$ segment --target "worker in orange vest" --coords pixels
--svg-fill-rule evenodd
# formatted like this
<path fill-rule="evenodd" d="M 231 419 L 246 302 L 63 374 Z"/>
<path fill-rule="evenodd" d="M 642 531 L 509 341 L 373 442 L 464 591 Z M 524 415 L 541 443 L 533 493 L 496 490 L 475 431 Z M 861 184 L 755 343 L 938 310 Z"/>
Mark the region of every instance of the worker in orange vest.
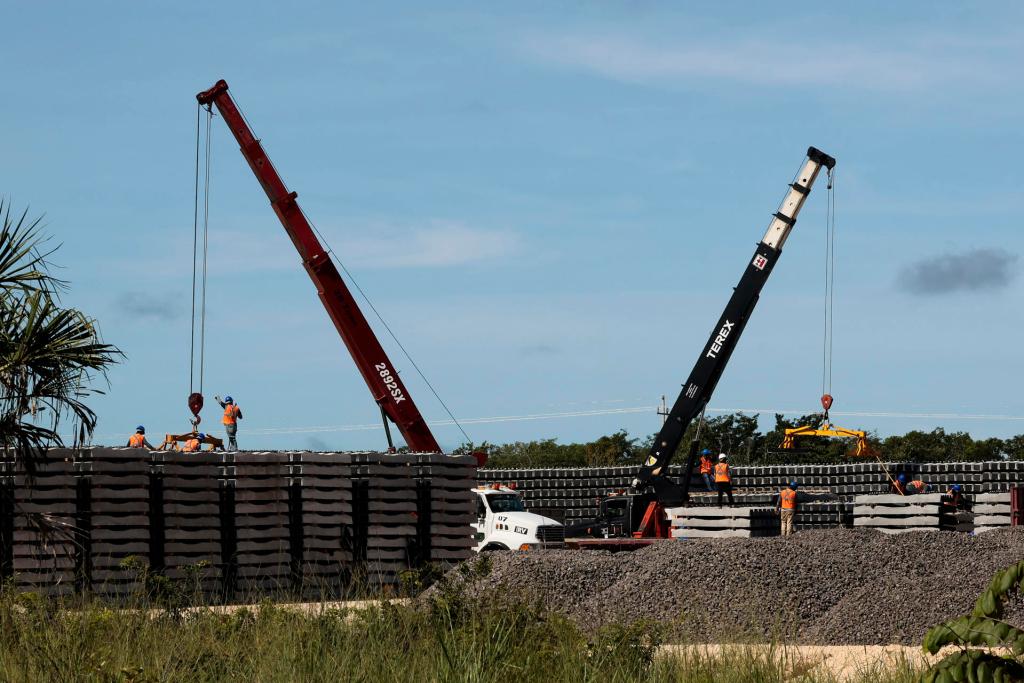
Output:
<path fill-rule="evenodd" d="M 224 410 L 222 421 L 228 439 L 227 450 L 232 451 L 237 451 L 238 449 L 236 438 L 237 430 L 237 420 L 242 419 L 242 412 L 238 406 L 234 404 L 232 396 L 225 396 L 222 402 L 219 396 L 215 396 L 215 398 Z"/>
<path fill-rule="evenodd" d="M 907 479 L 905 474 L 901 473 L 891 483 L 890 487 L 892 492 L 901 495 L 907 495 Z"/>
<path fill-rule="evenodd" d="M 135 434 L 131 435 L 127 443 L 127 447 L 134 448 L 147 448 L 151 450 L 156 450 L 148 441 L 145 436 L 145 427 L 141 425 L 137 426 Z"/>
<path fill-rule="evenodd" d="M 776 509 L 781 521 L 781 536 L 787 536 L 793 534 L 793 529 L 797 504 L 797 493 L 798 483 L 792 480 L 786 488 L 781 489 L 778 498 Z"/>
<path fill-rule="evenodd" d="M 707 449 L 703 449 L 700 459 L 699 472 L 702 478 L 708 492 L 712 492 L 715 490 L 712 484 L 711 476 L 713 471 L 713 464 L 710 457 L 711 451 Z"/>
<path fill-rule="evenodd" d="M 928 485 L 923 481 L 918 479 L 910 481 L 907 485 L 907 493 L 918 493 L 916 494 L 926 493 L 928 490 Z"/>
<path fill-rule="evenodd" d="M 718 457 L 719 462 L 714 468 L 714 476 L 718 494 L 717 500 L 719 509 L 722 507 L 723 494 L 727 494 L 730 508 L 734 505 L 730 467 L 727 461 L 728 456 L 722 452 Z"/>
<path fill-rule="evenodd" d="M 182 451 L 188 453 L 198 452 L 201 451 L 202 442 L 205 438 L 205 433 L 198 433 L 186 441 Z"/>
<path fill-rule="evenodd" d="M 947 498 L 943 501 L 943 505 L 954 510 L 965 508 L 962 487 L 958 484 L 954 484 L 949 487 L 946 493 Z"/>

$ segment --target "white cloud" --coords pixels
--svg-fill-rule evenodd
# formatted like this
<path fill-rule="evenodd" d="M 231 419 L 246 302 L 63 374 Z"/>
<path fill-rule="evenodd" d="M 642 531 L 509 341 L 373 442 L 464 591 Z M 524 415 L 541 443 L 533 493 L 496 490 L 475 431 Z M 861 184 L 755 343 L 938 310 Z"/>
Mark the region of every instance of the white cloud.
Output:
<path fill-rule="evenodd" d="M 435 221 L 419 227 L 405 227 L 375 224 L 352 224 L 328 230 L 326 248 L 333 249 L 337 260 L 361 270 L 421 267 L 430 268 L 451 267 L 496 260 L 517 254 L 523 244 L 520 235 L 514 231 L 473 228 L 456 222 Z M 211 229 L 208 248 L 209 272 L 216 275 L 293 270 L 301 267 L 299 257 L 285 234 L 261 235 L 234 229 Z M 179 263 L 188 264 L 191 258 L 191 244 L 180 240 L 167 250 L 176 255 L 169 266 L 165 258 L 144 268 L 146 274 L 163 276 L 184 272 Z"/>
<path fill-rule="evenodd" d="M 363 268 L 439 267 L 448 267 L 493 260 L 512 255 L 519 251 L 521 245 L 519 235 L 507 231 L 472 228 L 458 223 L 438 222 L 425 227 L 398 229 L 376 229 L 371 236 L 343 239 L 336 248 L 342 259 Z"/>
<path fill-rule="evenodd" d="M 730 81 L 761 86 L 835 86 L 875 90 L 917 89 L 941 83 L 989 84 L 1002 80 L 1006 73 L 996 62 L 978 56 L 978 46 L 938 36 L 923 36 L 916 40 L 907 37 L 894 48 L 828 41 L 771 41 L 760 38 L 682 41 L 668 45 L 624 34 L 605 33 L 601 34 L 539 34 L 528 37 L 523 45 L 528 54 L 545 62 L 586 70 L 611 79 L 632 82 L 657 82 Z"/>

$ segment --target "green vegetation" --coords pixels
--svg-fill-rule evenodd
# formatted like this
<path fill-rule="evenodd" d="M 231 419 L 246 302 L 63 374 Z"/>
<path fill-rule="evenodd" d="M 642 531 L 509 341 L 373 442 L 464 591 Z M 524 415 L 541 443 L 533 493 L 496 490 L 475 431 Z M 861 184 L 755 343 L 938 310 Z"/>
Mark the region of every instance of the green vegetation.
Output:
<path fill-rule="evenodd" d="M 730 454 L 734 465 L 761 464 L 798 464 L 811 463 L 834 464 L 846 461 L 853 446 L 852 440 L 816 438 L 803 438 L 795 450 L 781 450 L 785 428 L 821 423 L 821 414 L 810 414 L 789 420 L 776 413 L 774 429 L 763 433 L 758 426 L 758 416 L 733 413 L 707 419 L 701 429 L 699 447 Z M 654 437 L 636 438 L 621 430 L 588 443 L 558 444 L 556 438 L 496 445 L 485 443 L 475 447 L 489 452 L 488 468 L 535 468 L 636 465 L 646 458 Z M 1024 434 L 1005 439 L 994 438 L 975 440 L 967 432 L 949 432 L 939 428 L 929 432 L 914 431 L 881 439 L 869 435 L 869 441 L 885 461 L 901 462 L 985 461 L 1004 458 L 1024 459 Z M 696 427 L 690 425 L 674 461 L 680 464 L 688 452 Z M 475 449 L 471 443 L 455 451 L 467 453 Z"/>
<path fill-rule="evenodd" d="M 1018 592 L 1024 577 L 1024 560 L 996 573 L 987 589 L 979 597 L 971 613 L 933 627 L 925 636 L 923 646 L 926 651 L 934 655 L 947 645 L 958 646 L 956 650 L 946 656 L 921 676 L 922 683 L 996 683 L 1024 680 L 1024 632 L 1002 620 L 1005 603 Z M 1003 648 L 1006 654 L 984 650 L 974 648 Z"/>
<path fill-rule="evenodd" d="M 475 575 L 466 567 L 456 581 L 443 580 L 412 605 L 386 601 L 365 609 L 336 609 L 326 605 L 305 611 L 280 607 L 268 602 L 228 614 L 209 609 L 146 609 L 142 602 L 129 609 L 115 610 L 95 604 L 63 604 L 8 590 L 0 594 L 0 680 L 129 682 L 158 681 L 461 681 L 649 681 L 732 682 L 833 681 L 832 675 L 784 648 L 768 645 L 731 648 L 720 653 L 691 649 L 661 649 L 659 629 L 646 623 L 610 624 L 590 633 L 541 605 L 495 597 L 479 598 L 473 584 L 486 570 L 486 565 Z M 894 671 L 867 670 L 856 680 L 910 683 L 916 673 L 904 666 Z"/>
<path fill-rule="evenodd" d="M 88 440 L 96 426 L 96 415 L 83 401 L 91 395 L 90 384 L 97 375 L 102 376 L 121 354 L 117 348 L 101 341 L 96 321 L 78 310 L 60 306 L 59 295 L 67 284 L 52 276 L 48 259 L 56 249 L 47 249 L 47 240 L 41 233 L 41 219 L 30 220 L 26 212 L 12 215 L 10 206 L 0 201 L 0 387 L 0 447 L 10 448 L 31 468 L 49 447 L 65 445 L 59 433 L 62 420 L 70 420 L 74 447 Z"/>

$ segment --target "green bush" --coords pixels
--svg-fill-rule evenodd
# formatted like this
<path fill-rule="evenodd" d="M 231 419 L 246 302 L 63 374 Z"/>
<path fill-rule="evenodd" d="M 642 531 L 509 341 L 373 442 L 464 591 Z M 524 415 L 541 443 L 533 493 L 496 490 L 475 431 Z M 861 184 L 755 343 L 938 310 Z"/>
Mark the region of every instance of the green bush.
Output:
<path fill-rule="evenodd" d="M 1024 578 L 1024 560 L 999 571 L 978 599 L 972 612 L 934 627 L 925 634 L 923 645 L 926 652 L 935 655 L 945 646 L 952 645 L 959 648 L 946 656 L 923 674 L 919 680 L 923 683 L 998 683 L 1024 680 L 1024 631 L 1001 620 L 1005 603 L 1013 594 L 1017 593 Z M 1005 655 L 979 648 L 1004 648 L 1009 652 Z"/>

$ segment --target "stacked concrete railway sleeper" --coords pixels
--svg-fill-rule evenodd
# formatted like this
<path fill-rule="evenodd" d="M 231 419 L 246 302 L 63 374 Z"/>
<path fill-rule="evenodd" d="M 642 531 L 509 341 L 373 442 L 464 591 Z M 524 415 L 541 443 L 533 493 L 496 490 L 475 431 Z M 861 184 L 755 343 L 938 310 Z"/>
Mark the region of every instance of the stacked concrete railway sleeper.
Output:
<path fill-rule="evenodd" d="M 866 529 L 813 530 L 787 538 L 740 538 L 658 543 L 631 553 L 552 551 L 489 554 L 490 573 L 470 590 L 511 599 L 535 601 L 569 616 L 588 629 L 613 621 L 652 620 L 665 624 L 672 639 L 697 643 L 776 638 L 811 644 L 919 644 L 926 629 L 942 620 L 968 613 L 995 571 L 1024 558 L 1024 529 L 1008 528 L 974 536 L 949 532 L 916 532 L 893 536 Z M 1014 605 L 1007 614 L 1011 621 L 1024 626 L 1024 612 Z M 459 581 L 460 572 L 451 572 L 452 581 Z"/>
<path fill-rule="evenodd" d="M 54 450 L 31 481 L 10 459 L 0 460 L 0 579 L 13 578 L 16 587 L 56 594 L 90 591 L 101 596 L 119 598 L 136 594 L 140 574 L 122 566 L 127 558 L 179 582 L 190 597 L 217 602 L 296 593 L 310 600 L 333 599 L 397 584 L 406 570 L 419 568 L 428 562 L 456 563 L 472 555 L 471 523 L 475 520 L 474 458 L 421 454 L 278 452 L 237 452 L 172 453 L 120 448 L 93 448 L 80 451 Z"/>
<path fill-rule="evenodd" d="M 233 499 L 235 567 L 236 576 L 235 591 L 242 599 L 250 595 L 257 596 L 287 593 L 293 587 L 289 500 L 290 467 L 287 454 L 276 452 L 265 453 L 227 454 L 228 473 L 231 477 Z"/>
<path fill-rule="evenodd" d="M 88 479 L 89 486 L 87 546 L 91 568 L 89 574 L 92 592 L 106 596 L 130 596 L 140 590 L 143 571 L 151 565 L 150 490 L 153 480 L 153 465 L 150 457 L 140 458 L 138 449 L 119 448 L 90 450 L 82 454 L 79 472 Z"/>
<path fill-rule="evenodd" d="M 733 470 L 737 505 L 753 506 L 768 505 L 780 488 L 795 479 L 804 491 L 829 492 L 847 506 L 843 511 L 829 510 L 798 520 L 798 527 L 852 524 L 852 501 L 856 495 L 885 493 L 889 486 L 888 472 L 892 477 L 904 472 L 909 479 L 922 478 L 941 492 L 950 484 L 960 484 L 968 495 L 1007 491 L 1014 483 L 1024 483 L 1024 461 L 929 463 L 885 463 L 885 469 L 876 461 L 828 465 L 777 465 L 737 466 Z M 513 484 L 520 490 L 529 509 L 567 523 L 596 516 L 600 498 L 611 492 L 628 488 L 636 471 L 636 466 L 616 467 L 509 469 L 482 469 L 477 472 L 478 483 Z M 703 480 L 695 476 L 691 481 L 695 504 L 715 504 L 716 496 L 707 497 Z M 672 466 L 669 474 L 678 478 L 682 472 L 681 466 Z"/>
<path fill-rule="evenodd" d="M 5 536 L 11 535 L 11 549 L 4 549 L 9 561 L 8 568 L 16 574 L 21 586 L 50 596 L 68 595 L 76 591 L 76 582 L 83 574 L 81 555 L 75 551 L 81 546 L 81 527 L 77 502 L 81 488 L 76 467 L 70 459 L 52 458 L 49 462 L 40 464 L 31 476 L 20 466 L 9 463 L 8 492 L 9 498 L 4 507 L 7 516 Z"/>

